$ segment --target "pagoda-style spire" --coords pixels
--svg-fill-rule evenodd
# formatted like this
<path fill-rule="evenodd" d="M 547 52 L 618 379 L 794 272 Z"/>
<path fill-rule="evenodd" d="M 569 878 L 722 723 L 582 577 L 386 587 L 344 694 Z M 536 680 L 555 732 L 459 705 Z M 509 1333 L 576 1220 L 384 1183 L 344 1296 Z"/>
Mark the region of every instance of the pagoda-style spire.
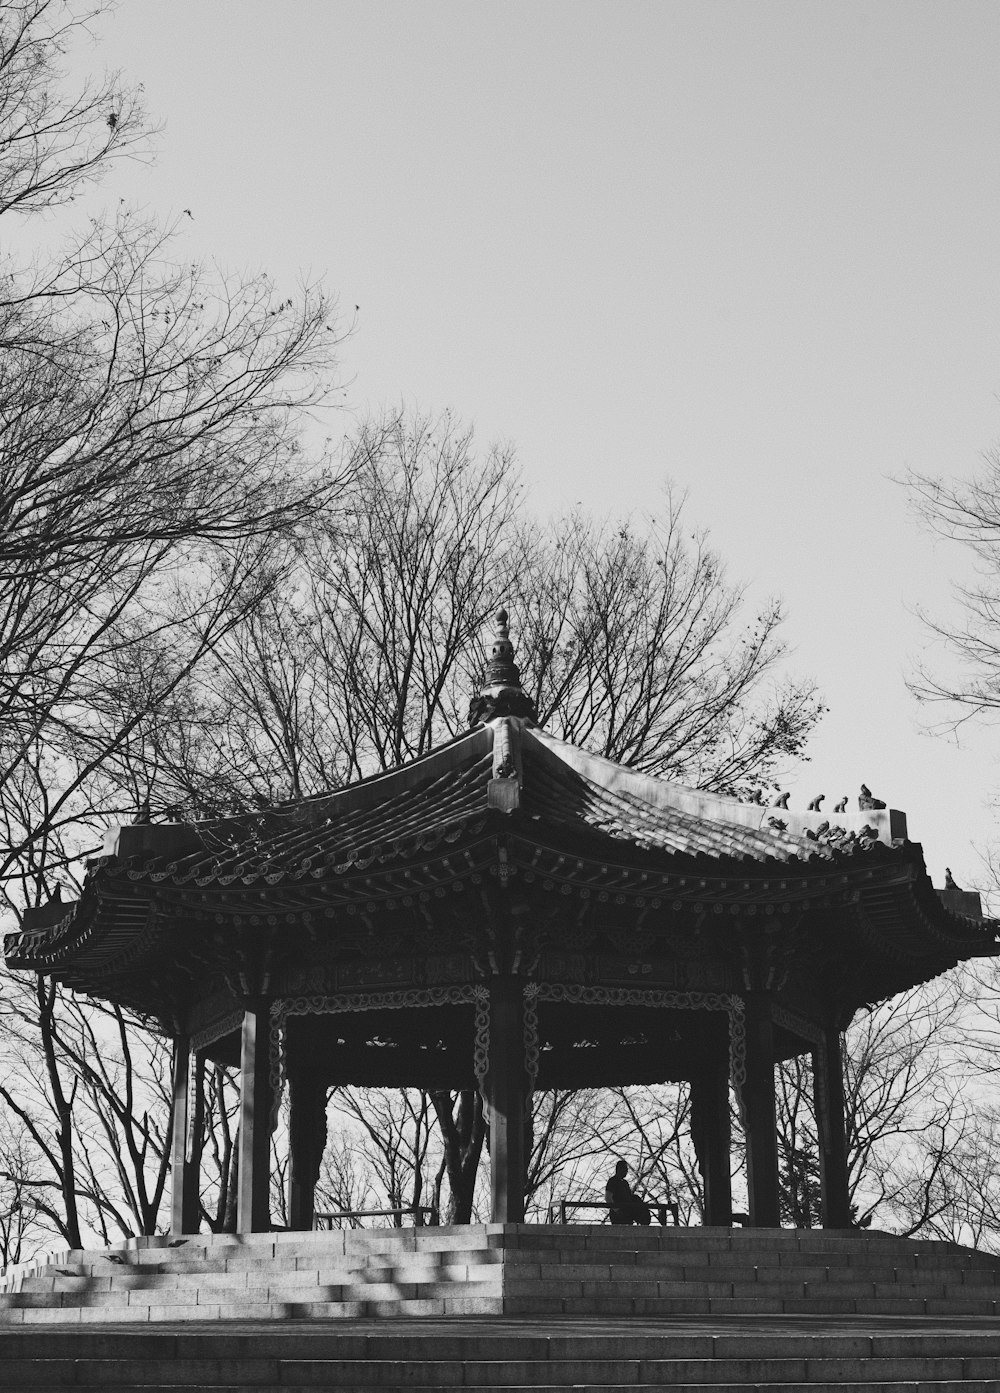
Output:
<path fill-rule="evenodd" d="M 534 702 L 522 688 L 519 669 L 514 661 L 514 650 L 509 638 L 508 622 L 509 614 L 502 607 L 496 614 L 494 640 L 480 690 L 470 703 L 469 718 L 470 726 L 475 727 L 497 717 L 516 716 L 537 724 L 537 713 Z"/>

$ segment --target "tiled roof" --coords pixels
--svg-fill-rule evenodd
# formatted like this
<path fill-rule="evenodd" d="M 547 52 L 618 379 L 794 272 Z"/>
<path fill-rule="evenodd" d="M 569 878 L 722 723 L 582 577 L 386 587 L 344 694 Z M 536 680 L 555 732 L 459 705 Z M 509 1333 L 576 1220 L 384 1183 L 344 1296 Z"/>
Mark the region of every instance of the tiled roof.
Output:
<path fill-rule="evenodd" d="M 134 849 L 148 829 L 122 827 L 114 850 L 130 880 L 196 886 L 271 883 L 367 869 L 372 863 L 413 859 L 445 842 L 482 832 L 490 813 L 488 786 L 495 770 L 491 728 L 482 728 L 400 769 L 323 796 L 235 818 L 189 824 L 177 849 L 155 855 L 158 828 L 152 828 L 147 852 Z M 819 814 L 796 814 L 695 791 L 615 765 L 526 726 L 518 731 L 521 770 L 519 806 L 509 825 L 521 836 L 541 835 L 543 827 L 599 854 L 655 853 L 666 868 L 671 859 L 696 857 L 747 864 L 836 863 L 890 843 L 888 815 L 872 813 L 837 818 L 838 825 L 818 838 L 815 829 L 830 821 Z"/>
<path fill-rule="evenodd" d="M 105 856 L 93 864 L 81 904 L 26 914 L 22 934 L 8 936 L 7 960 L 17 967 L 72 960 L 77 946 L 101 917 L 110 938 L 126 932 L 127 906 L 159 894 L 223 897 L 249 888 L 320 898 L 329 894 L 368 896 L 372 875 L 399 879 L 410 868 L 460 852 L 467 857 L 503 836 L 528 856 L 532 849 L 573 856 L 591 878 L 612 866 L 667 878 L 691 872 L 748 886 L 792 877 L 799 891 L 813 893 L 839 876 L 889 887 L 906 885 L 916 907 L 912 914 L 959 956 L 989 950 L 993 929 L 945 911 L 932 891 L 919 847 L 906 840 L 905 818 L 889 810 L 841 816 L 791 812 L 688 789 L 587 754 L 515 718 L 500 718 L 405 766 L 329 794 L 243 816 L 183 825 L 121 828 Z M 899 894 L 893 890 L 895 933 L 906 935 L 899 921 Z"/>
<path fill-rule="evenodd" d="M 527 769 L 523 805 L 527 812 L 574 835 L 585 834 L 677 857 L 707 857 L 719 863 L 732 860 L 742 865 L 839 860 L 873 848 L 880 838 L 858 835 L 865 826 L 877 832 L 870 822 L 872 816 L 836 819 L 843 836 L 817 835 L 816 829 L 832 823 L 820 814 L 802 815 L 693 790 L 622 767 L 584 752 L 535 730 L 525 733 L 522 751 Z"/>
<path fill-rule="evenodd" d="M 320 798 L 244 818 L 193 824 L 198 846 L 174 858 L 129 856 L 127 873 L 134 879 L 168 879 L 174 884 L 257 884 L 365 869 L 373 862 L 391 856 L 410 859 L 430 850 L 461 828 L 486 821 L 485 785 L 491 766 L 489 748 L 483 749 L 482 732 L 448 749 L 453 758 L 438 761 L 432 755 L 407 768 L 408 778 L 384 776 Z"/>

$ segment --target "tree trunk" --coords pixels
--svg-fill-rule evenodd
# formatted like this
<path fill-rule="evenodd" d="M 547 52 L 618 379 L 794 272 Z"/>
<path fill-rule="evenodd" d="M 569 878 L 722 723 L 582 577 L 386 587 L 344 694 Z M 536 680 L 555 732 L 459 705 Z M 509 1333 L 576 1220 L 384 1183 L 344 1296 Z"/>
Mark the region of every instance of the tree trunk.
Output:
<path fill-rule="evenodd" d="M 233 1145 L 231 1149 L 229 1171 L 222 1231 L 234 1235 L 237 1231 L 238 1213 L 239 1169 L 239 1145 Z"/>
<path fill-rule="evenodd" d="M 441 1128 L 450 1195 L 445 1223 L 466 1224 L 471 1222 L 475 1187 L 485 1134 L 485 1121 L 482 1100 L 478 1090 L 466 1089 L 454 1095 L 447 1091 L 435 1092 L 431 1096 Z"/>
<path fill-rule="evenodd" d="M 56 1138 L 61 1160 L 60 1179 L 65 1215 L 65 1237 L 71 1248 L 81 1249 L 83 1245 L 79 1221 L 75 1174 L 73 1119 L 73 1105 L 76 1089 L 76 1080 L 68 1099 L 63 1088 L 56 1056 L 53 1026 L 56 986 L 53 981 L 48 987 L 40 974 L 37 979 L 36 993 L 39 1009 L 39 1024 L 54 1106 L 58 1119 Z"/>

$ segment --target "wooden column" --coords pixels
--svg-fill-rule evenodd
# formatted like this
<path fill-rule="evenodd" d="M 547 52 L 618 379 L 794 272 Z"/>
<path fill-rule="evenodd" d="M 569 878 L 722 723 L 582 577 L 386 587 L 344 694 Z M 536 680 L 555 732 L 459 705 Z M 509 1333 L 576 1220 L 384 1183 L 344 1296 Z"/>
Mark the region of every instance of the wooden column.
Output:
<path fill-rule="evenodd" d="M 746 1079 L 743 1090 L 743 1117 L 746 1135 L 749 1211 L 750 1225 L 760 1227 L 780 1227 L 780 1217 L 774 1069 L 774 1052 L 773 1029 L 769 997 L 763 992 L 749 992 L 746 996 Z"/>
<path fill-rule="evenodd" d="M 289 1071 L 289 1186 L 288 1201 L 290 1229 L 308 1231 L 313 1228 L 315 1212 L 315 1193 L 327 1137 L 326 1108 L 327 1087 L 325 1076 L 299 1067 Z"/>
<path fill-rule="evenodd" d="M 241 1042 L 241 1082 L 237 1224 L 237 1233 L 265 1231 L 271 1227 L 269 1203 L 271 1111 L 270 1054 L 270 1025 L 269 1002 L 262 997 L 245 1003 Z"/>
<path fill-rule="evenodd" d="M 526 1126 L 527 1080 L 525 1071 L 523 985 L 521 978 L 506 975 L 490 978 L 490 1024 L 489 1063 L 485 1084 L 488 1107 L 492 1222 L 519 1223 L 524 1220 L 524 1187 L 527 1167 Z"/>
<path fill-rule="evenodd" d="M 813 1052 L 814 1094 L 819 1137 L 821 1188 L 822 1222 L 824 1228 L 850 1228 L 851 1222 L 845 1115 L 844 1084 L 840 1032 L 834 1025 L 824 1029 L 824 1039 Z"/>
<path fill-rule="evenodd" d="M 172 1070 L 172 1099 L 173 1103 L 171 1149 L 171 1208 L 170 1229 L 171 1233 L 182 1233 L 191 1231 L 185 1225 L 185 1187 L 187 1167 L 187 1143 L 189 1127 L 190 1037 L 185 1034 L 175 1037 Z"/>
<path fill-rule="evenodd" d="M 691 1080 L 691 1133 L 703 1182 L 705 1200 L 704 1221 L 707 1225 L 730 1226 L 732 1221 L 731 1150 L 731 1128 L 729 1104 L 728 1048 L 724 1058 L 710 1058 L 702 1069 Z"/>
<path fill-rule="evenodd" d="M 183 1191 L 183 1233 L 197 1233 L 200 1227 L 201 1217 L 200 1193 L 201 1163 L 204 1143 L 205 1109 L 204 1077 L 205 1073 L 205 1055 L 203 1051 L 192 1051 L 189 1069 L 188 1115 L 187 1139 L 185 1149 Z"/>

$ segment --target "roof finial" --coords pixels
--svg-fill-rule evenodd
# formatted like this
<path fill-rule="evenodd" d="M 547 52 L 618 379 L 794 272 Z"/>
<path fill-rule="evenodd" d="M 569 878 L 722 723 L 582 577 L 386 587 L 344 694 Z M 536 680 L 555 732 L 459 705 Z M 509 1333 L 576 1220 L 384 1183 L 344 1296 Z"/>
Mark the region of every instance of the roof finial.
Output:
<path fill-rule="evenodd" d="M 486 666 L 481 688 L 470 704 L 469 723 L 474 727 L 500 716 L 516 716 L 537 723 L 537 713 L 534 703 L 521 686 L 520 672 L 514 660 L 514 650 L 509 638 L 508 611 L 502 607 L 496 612 L 494 637 L 490 658 Z"/>

